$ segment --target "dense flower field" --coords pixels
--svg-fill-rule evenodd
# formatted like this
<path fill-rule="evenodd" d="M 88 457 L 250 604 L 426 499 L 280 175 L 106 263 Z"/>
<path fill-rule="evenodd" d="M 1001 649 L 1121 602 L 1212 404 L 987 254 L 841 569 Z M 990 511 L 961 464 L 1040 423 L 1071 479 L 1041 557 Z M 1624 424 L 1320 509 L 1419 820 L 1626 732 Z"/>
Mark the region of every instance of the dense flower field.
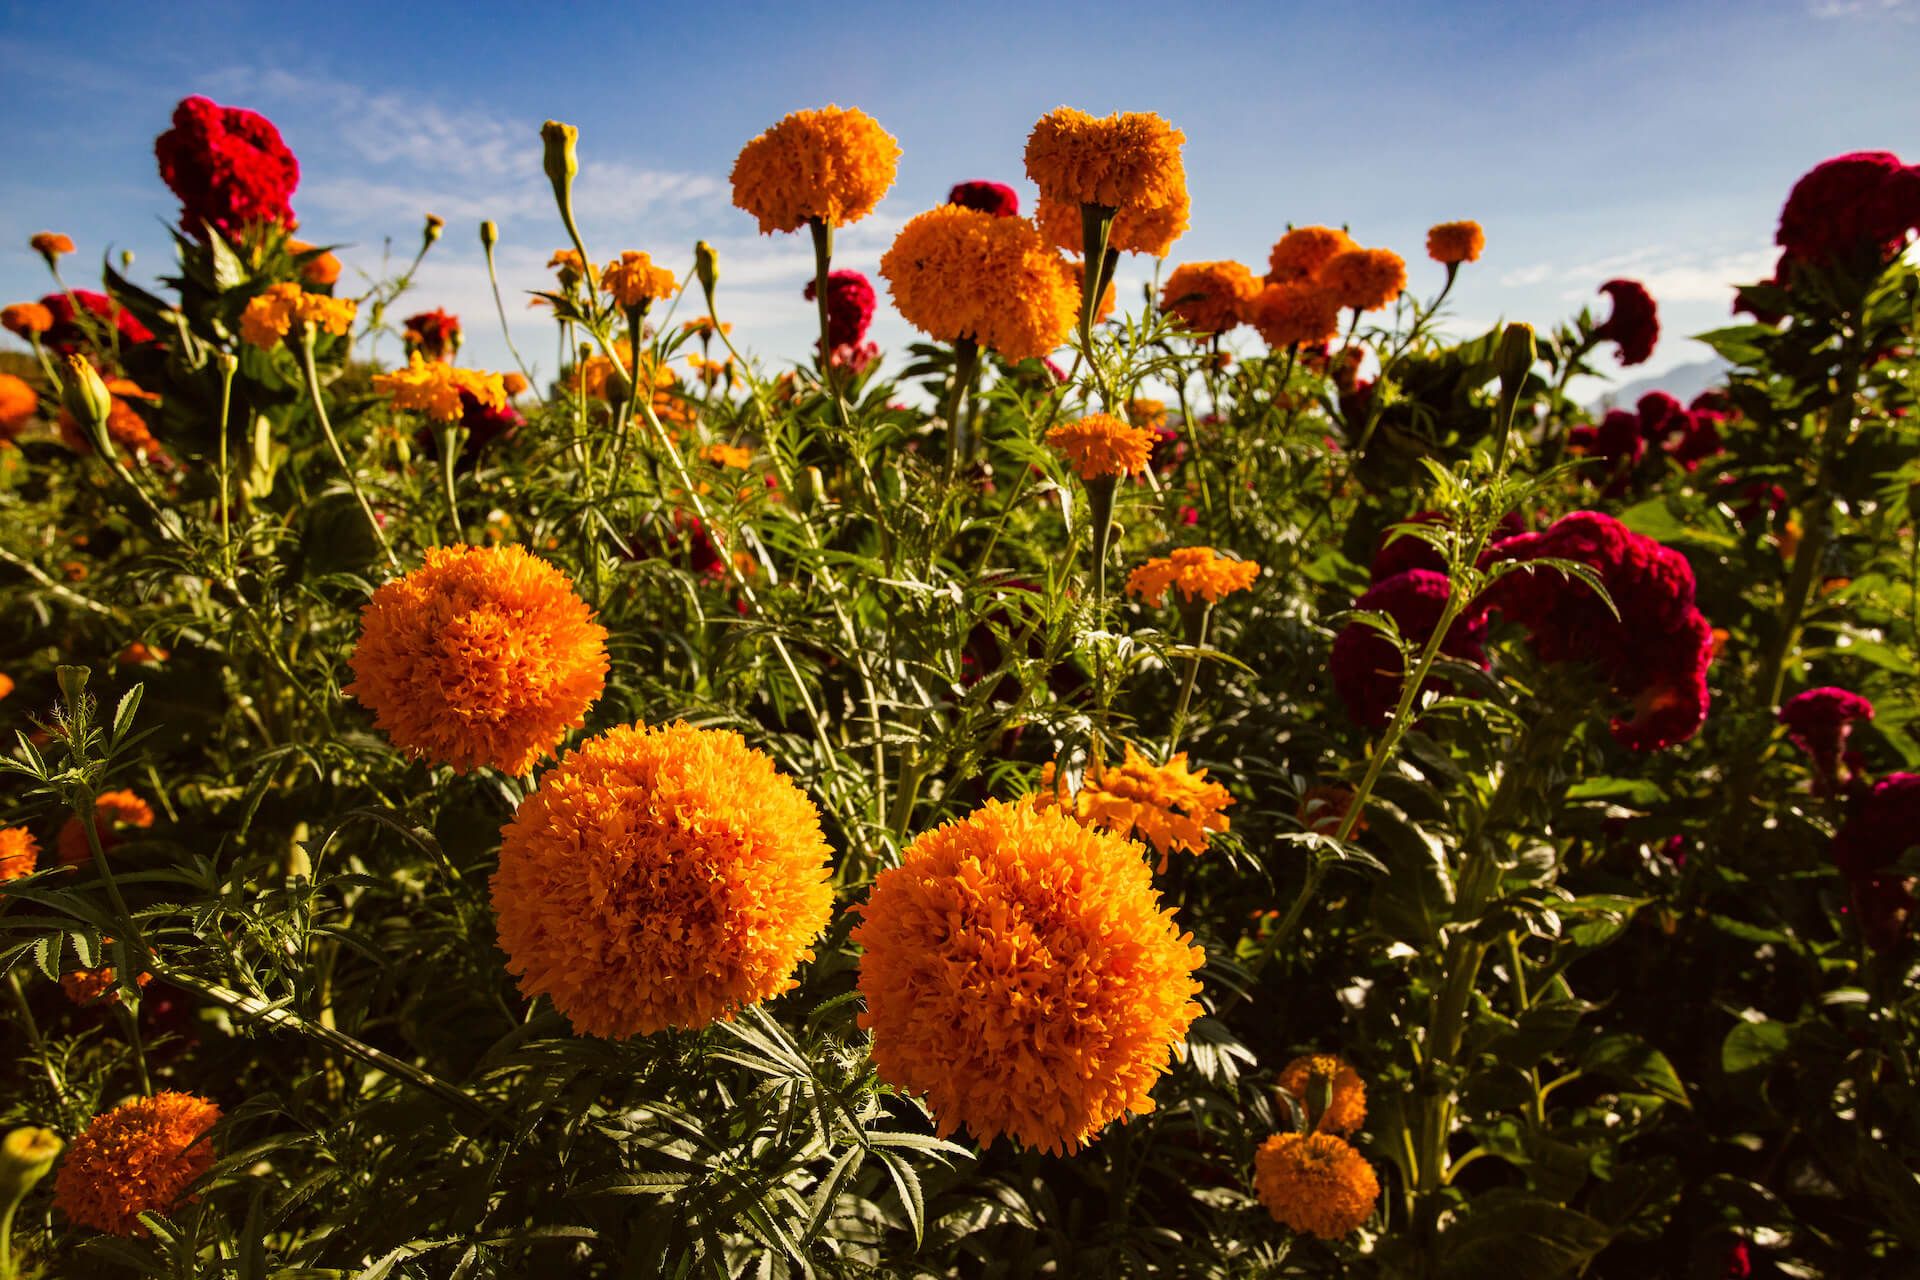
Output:
<path fill-rule="evenodd" d="M 151 293 L 110 262 L 83 288 L 65 235 L 36 235 L 50 291 L 0 314 L 21 345 L 0 377 L 0 959 L 6 972 L 0 1090 L 0 1277 L 860 1276 L 1897 1277 L 1920 1265 L 1920 1119 L 1911 887 L 1920 870 L 1918 393 L 1920 169 L 1873 151 L 1821 163 L 1785 196 L 1778 268 L 1707 341 L 1732 372 L 1690 405 L 1658 392 L 1594 418 L 1567 394 L 1580 375 L 1647 361 L 1660 338 L 1657 300 L 1633 280 L 1595 281 L 1597 315 L 1450 338 L 1444 302 L 1487 247 L 1478 224 L 1441 221 L 1414 259 L 1330 226 L 1277 226 L 1264 262 L 1179 262 L 1189 210 L 1179 131 L 1155 115 L 1049 112 L 1024 145 L 1038 204 L 982 179 L 905 223 L 873 279 L 833 266 L 833 236 L 890 190 L 901 144 L 859 110 L 797 111 L 743 146 L 733 200 L 767 234 L 811 237 L 821 339 L 797 368 L 745 357 L 714 251 L 596 246 L 573 214 L 580 139 L 554 121 L 541 130 L 561 245 L 537 294 L 572 360 L 551 383 L 461 363 L 462 319 L 401 299 L 446 226 L 429 214 L 412 268 L 352 293 L 323 230 L 297 223 L 298 161 L 262 116 L 189 98 L 154 147 L 180 208 L 177 272 Z M 927 339 L 890 353 L 867 338 L 885 304 Z M 1150 297 L 1115 297 L 1120 254 L 1158 261 Z M 398 329 L 408 362 L 382 369 L 358 354 Z"/>

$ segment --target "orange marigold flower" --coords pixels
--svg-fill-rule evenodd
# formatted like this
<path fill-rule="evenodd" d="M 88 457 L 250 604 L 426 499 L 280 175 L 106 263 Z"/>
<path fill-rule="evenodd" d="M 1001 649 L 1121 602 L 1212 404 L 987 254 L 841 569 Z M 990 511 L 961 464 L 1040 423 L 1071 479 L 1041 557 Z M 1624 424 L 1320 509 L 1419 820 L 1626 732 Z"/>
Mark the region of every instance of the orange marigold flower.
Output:
<path fill-rule="evenodd" d="M 1062 276 L 1067 288 L 1074 300 L 1074 314 L 1077 319 L 1084 296 L 1084 268 L 1082 260 L 1077 256 L 1059 259 Z M 1117 293 L 1115 282 L 1109 278 L 1093 318 L 1096 324 L 1104 322 L 1112 313 L 1116 305 Z"/>
<path fill-rule="evenodd" d="M 1249 589 L 1261 569 L 1256 562 L 1219 556 L 1210 546 L 1176 548 L 1169 557 L 1151 559 L 1131 572 L 1124 591 L 1156 607 L 1163 602 L 1169 589 L 1176 589 L 1184 600 L 1190 603 L 1199 597 L 1212 605 L 1233 592 Z"/>
<path fill-rule="evenodd" d="M 1312 279 L 1333 256 L 1358 247 L 1344 230 L 1317 225 L 1295 228 L 1289 231 L 1274 245 L 1270 253 L 1269 272 L 1265 279 L 1270 284 L 1303 282 Z"/>
<path fill-rule="evenodd" d="M 14 690 L 16 682 L 7 674 L 0 672 L 0 700 L 5 700 Z"/>
<path fill-rule="evenodd" d="M 53 327 L 54 318 L 50 308 L 36 302 L 24 302 L 8 305 L 0 310 L 0 325 L 23 339 L 27 339 L 30 335 L 43 334 Z"/>
<path fill-rule="evenodd" d="M 630 309 L 654 300 L 669 298 L 674 292 L 677 284 L 673 271 L 654 266 L 648 253 L 636 251 L 623 251 L 619 261 L 609 264 L 601 274 L 600 288 L 613 294 L 619 305 Z"/>
<path fill-rule="evenodd" d="M 29 830 L 23 827 L 0 828 L 0 883 L 20 878 L 35 872 L 39 851 L 38 842 Z"/>
<path fill-rule="evenodd" d="M 724 443 L 715 443 L 707 446 L 701 450 L 701 457 L 717 466 L 739 469 L 745 469 L 751 465 L 753 454 L 751 449 L 741 446 Z"/>
<path fill-rule="evenodd" d="M 356 312 L 356 303 L 351 299 L 338 299 L 306 292 L 296 284 L 280 281 L 249 301 L 241 316 L 240 325 L 242 339 L 262 350 L 271 350 L 288 337 L 295 325 L 310 322 L 320 331 L 342 336 L 349 331 Z"/>
<path fill-rule="evenodd" d="M 518 371 L 511 371 L 502 375 L 502 386 L 505 393 L 509 398 L 516 397 L 528 390 L 530 385 L 528 379 Z"/>
<path fill-rule="evenodd" d="M 151 432 L 145 418 L 127 402 L 133 398 L 154 403 L 160 398 L 126 378 L 111 378 L 104 382 L 111 396 L 107 429 L 110 439 L 135 460 L 151 460 L 163 466 L 170 466 L 173 460 Z M 73 452 L 84 455 L 92 454 L 93 447 L 90 435 L 63 406 L 56 417 L 57 429 L 63 443 Z"/>
<path fill-rule="evenodd" d="M 901 151 L 896 139 L 864 112 L 830 105 L 824 109 L 793 112 L 742 147 L 731 173 L 734 205 L 757 217 L 762 234 L 794 230 L 816 218 L 838 228 L 865 218 L 892 185 Z"/>
<path fill-rule="evenodd" d="M 1328 290 L 1310 282 L 1267 284 L 1247 303 L 1246 318 L 1271 348 L 1276 350 L 1331 341 L 1339 336 L 1339 302 Z"/>
<path fill-rule="evenodd" d="M 216 1155 L 207 1133 L 222 1118 L 219 1107 L 207 1099 L 182 1092 L 163 1091 L 150 1097 L 135 1099 L 95 1118 L 67 1151 L 57 1170 L 54 1205 L 74 1222 L 123 1237 L 149 1234 L 137 1217 L 142 1212 L 170 1212 L 184 1200 L 189 1187 L 210 1169 Z"/>
<path fill-rule="evenodd" d="M 321 287 L 332 286 L 338 279 L 342 270 L 342 263 L 330 250 L 315 253 L 316 245 L 296 239 L 287 239 L 285 247 L 291 256 L 312 255 L 297 265 L 302 280 L 311 285 Z"/>
<path fill-rule="evenodd" d="M 1231 260 L 1181 264 L 1168 275 L 1162 289 L 1160 304 L 1162 310 L 1178 317 L 1186 327 L 1194 332 L 1215 335 L 1227 332 L 1245 320 L 1248 306 L 1261 289 L 1261 284 L 1243 264 Z"/>
<path fill-rule="evenodd" d="M 1041 239 L 1034 225 L 1019 217 L 1000 217 L 949 203 L 921 214 L 907 223 L 882 259 L 881 268 L 898 311 L 911 323 L 939 341 L 971 338 L 1010 361 L 1043 357 L 1065 341 L 1078 317 L 1079 291 L 1076 281 L 1069 281 L 1057 255 Z"/>
<path fill-rule="evenodd" d="M 1308 1104 L 1309 1086 L 1317 1080 L 1325 1080 L 1331 1087 L 1331 1100 L 1320 1116 L 1315 1130 L 1348 1135 L 1360 1128 L 1366 1116 L 1366 1094 L 1364 1082 L 1351 1065 L 1337 1055 L 1316 1054 L 1297 1057 L 1284 1067 L 1276 1082 L 1276 1088 L 1288 1097 L 1291 1106 L 1304 1112 Z"/>
<path fill-rule="evenodd" d="M 150 805 L 131 790 L 119 789 L 96 795 L 94 811 L 95 825 L 103 852 L 109 852 L 120 843 L 123 831 L 150 829 L 154 822 L 154 813 Z M 79 866 L 92 860 L 84 824 L 76 817 L 69 817 L 59 829 L 56 840 L 57 853 L 64 865 Z"/>
<path fill-rule="evenodd" d="M 150 663 L 164 663 L 170 656 L 170 651 L 161 646 L 151 646 L 142 641 L 133 641 L 126 645 L 116 656 L 116 662 L 122 665 L 138 665 Z"/>
<path fill-rule="evenodd" d="M 984 1146 L 1003 1133 L 1027 1148 L 1072 1153 L 1116 1119 L 1153 1110 L 1151 1090 L 1201 1008 L 1193 999 L 1204 955 L 1161 904 L 1138 846 L 1117 835 L 1084 827 L 1063 813 L 997 802 L 915 838 L 897 867 L 880 873 L 851 938 L 864 948 L 858 984 L 867 1006 L 859 1024 L 873 1032 L 872 1054 L 881 1080 L 926 1098 L 942 1138 L 963 1126 Z"/>
<path fill-rule="evenodd" d="M 1126 207 L 1119 210 L 1109 229 L 1108 248 L 1116 252 L 1131 252 L 1164 258 L 1173 244 L 1189 227 L 1190 203 L 1183 190 L 1176 199 L 1164 205 L 1145 209 Z M 1034 219 L 1049 242 L 1068 252 L 1080 254 L 1084 247 L 1084 230 L 1079 206 L 1042 196 L 1035 206 Z"/>
<path fill-rule="evenodd" d="M 41 232 L 32 236 L 29 241 L 30 247 L 50 261 L 58 257 L 76 252 L 74 242 L 64 234 L 48 232 Z"/>
<path fill-rule="evenodd" d="M 1316 279 L 1343 307 L 1364 311 L 1380 310 L 1391 304 L 1405 288 L 1407 278 L 1405 261 L 1391 250 L 1355 248 L 1334 255 L 1321 269 Z"/>
<path fill-rule="evenodd" d="M 1167 407 L 1165 402 L 1157 399 L 1140 397 L 1129 400 L 1126 406 L 1126 416 L 1128 421 L 1137 426 L 1155 430 L 1167 424 Z"/>
<path fill-rule="evenodd" d="M 64 994 L 76 1005 L 87 1006 L 103 1001 L 108 1004 L 120 1004 L 120 994 L 117 989 L 117 975 L 114 966 L 105 966 L 94 969 L 78 969 L 61 976 L 59 984 Z M 136 985 L 144 989 L 152 979 L 152 974 L 143 972 L 136 977 Z M 112 944 L 113 938 L 102 938 L 103 943 Z"/>
<path fill-rule="evenodd" d="M 593 278 L 591 265 L 585 262 L 578 251 L 573 249 L 560 249 L 553 252 L 547 267 L 555 270 L 564 289 L 571 289 L 584 274 L 591 284 Z"/>
<path fill-rule="evenodd" d="M 1056 425 L 1047 432 L 1047 442 L 1064 453 L 1083 480 L 1143 473 L 1148 465 L 1157 436 L 1151 427 L 1134 425 L 1104 413 L 1093 413 L 1077 421 Z"/>
<path fill-rule="evenodd" d="M 694 1030 L 796 986 L 793 973 L 829 920 L 833 894 L 818 810 L 805 793 L 737 733 L 677 724 L 621 726 L 582 744 L 546 773 L 503 830 L 500 864 L 490 884 L 501 946 L 526 996 L 547 995 L 579 1032 L 618 1039 L 672 1027 Z"/>
<path fill-rule="evenodd" d="M 38 411 L 38 396 L 29 383 L 15 375 L 0 373 L 0 438 L 11 439 L 19 433 Z"/>
<path fill-rule="evenodd" d="M 1429 257 L 1436 262 L 1449 265 L 1478 260 L 1485 246 L 1485 233 L 1476 221 L 1465 220 L 1438 224 L 1429 229 L 1426 244 Z"/>
<path fill-rule="evenodd" d="M 584 720 L 585 713 L 602 692 L 607 668 L 606 634 L 564 573 L 516 545 L 500 547 L 430 547 L 421 567 L 378 588 L 363 609 L 361 633 L 350 661 L 356 679 L 342 690 L 364 702 L 398 748 L 463 773 L 481 765 L 522 776 Z"/>
<path fill-rule="evenodd" d="M 436 360 L 426 360 L 417 350 L 411 353 L 407 369 L 372 376 L 374 390 L 390 396 L 395 409 L 420 411 L 440 422 L 457 422 L 466 410 L 462 395 L 470 397 L 480 405 L 497 410 L 506 408 L 507 394 L 501 374 L 458 367 Z"/>
<path fill-rule="evenodd" d="M 1331 1134 L 1282 1133 L 1270 1137 L 1256 1153 L 1254 1179 L 1256 1194 L 1275 1219 L 1294 1230 L 1329 1240 L 1341 1239 L 1365 1222 L 1372 1212 L 1379 1195 L 1379 1182 L 1370 1164 L 1344 1140 Z"/>
<path fill-rule="evenodd" d="M 1185 752 L 1174 755 L 1166 765 L 1155 765 L 1140 754 L 1132 744 L 1126 744 L 1122 764 L 1088 771 L 1078 792 L 1069 794 L 1051 762 L 1043 768 L 1037 803 L 1040 808 L 1064 807 L 1080 824 L 1147 841 L 1160 856 L 1157 872 L 1165 872 L 1171 852 L 1178 850 L 1197 855 L 1208 846 L 1210 833 L 1228 831 L 1231 822 L 1221 810 L 1235 801 L 1223 786 L 1206 778 L 1206 768 L 1190 769 Z"/>
<path fill-rule="evenodd" d="M 709 339 L 717 334 L 730 335 L 733 328 L 730 322 L 723 322 L 716 326 L 712 317 L 704 315 L 694 319 L 683 322 L 681 328 L 688 334 L 702 338 Z"/>
<path fill-rule="evenodd" d="M 1153 210 L 1185 201 L 1185 175 L 1180 149 L 1186 138 L 1163 118 L 1153 113 L 1123 113 L 1097 118 L 1076 109 L 1061 107 L 1041 117 L 1031 132 L 1025 150 L 1026 173 L 1039 187 L 1041 196 L 1077 208 L 1088 204 L 1117 209 Z"/>

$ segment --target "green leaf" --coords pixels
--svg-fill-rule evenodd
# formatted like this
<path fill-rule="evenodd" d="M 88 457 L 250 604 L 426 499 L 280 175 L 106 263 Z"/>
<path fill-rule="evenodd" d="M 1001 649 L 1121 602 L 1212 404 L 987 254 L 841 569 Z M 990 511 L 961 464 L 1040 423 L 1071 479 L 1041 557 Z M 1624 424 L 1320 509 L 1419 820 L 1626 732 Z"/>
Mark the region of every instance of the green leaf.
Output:
<path fill-rule="evenodd" d="M 117 750 L 131 729 L 143 697 L 144 683 L 134 685 L 120 700 L 115 713 L 109 747 L 110 752 Z"/>
<path fill-rule="evenodd" d="M 1501 1280 L 1556 1280 L 1571 1274 L 1601 1250 L 1611 1237 L 1605 1225 L 1583 1213 L 1519 1193 L 1494 1191 L 1473 1200 L 1441 1238 L 1438 1280 L 1482 1280 L 1495 1275 Z"/>
<path fill-rule="evenodd" d="M 1735 1076 L 1768 1068 L 1790 1043 L 1791 1033 L 1788 1025 L 1777 1021 L 1743 1021 L 1735 1025 L 1723 1040 L 1721 1048 L 1721 1068 L 1728 1076 Z"/>
<path fill-rule="evenodd" d="M 1635 808 L 1650 809 L 1667 798 L 1665 791 L 1657 784 L 1649 780 L 1599 776 L 1586 779 L 1568 788 L 1566 798 L 1571 801 L 1586 800 L 1615 800 Z"/>
<path fill-rule="evenodd" d="M 1621 1083 L 1633 1085 L 1664 1099 L 1686 1106 L 1690 1104 L 1685 1088 L 1672 1065 L 1665 1055 L 1636 1036 L 1622 1033 L 1603 1037 L 1588 1047 L 1580 1062 L 1583 1072 L 1604 1076 Z"/>

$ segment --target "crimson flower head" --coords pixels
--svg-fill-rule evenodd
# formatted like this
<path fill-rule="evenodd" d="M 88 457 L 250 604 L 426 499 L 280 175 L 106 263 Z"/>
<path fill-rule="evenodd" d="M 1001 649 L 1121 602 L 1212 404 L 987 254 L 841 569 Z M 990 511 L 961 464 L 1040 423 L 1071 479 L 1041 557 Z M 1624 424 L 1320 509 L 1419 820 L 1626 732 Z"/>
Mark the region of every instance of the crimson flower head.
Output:
<path fill-rule="evenodd" d="M 155 335 L 141 321 L 125 308 L 117 305 L 104 294 L 89 290 L 71 290 L 71 301 L 67 293 L 47 294 L 40 303 L 52 316 L 53 324 L 42 336 L 43 344 L 60 355 L 76 354 L 87 342 L 87 334 L 76 320 L 72 299 L 76 300 L 98 323 L 94 332 L 103 332 L 111 323 L 118 333 L 122 345 L 140 345 L 153 341 Z"/>
<path fill-rule="evenodd" d="M 834 350 L 859 348 L 865 337 L 876 305 L 876 294 L 868 278 L 858 271 L 836 270 L 829 273 L 827 295 L 829 340 Z M 810 281 L 803 292 L 807 300 L 814 301 L 817 297 L 815 283 Z"/>
<path fill-rule="evenodd" d="M 406 319 L 404 326 L 403 338 L 408 349 L 419 351 L 423 358 L 432 361 L 444 361 L 460 344 L 462 328 L 457 316 L 438 308 L 432 311 L 419 313 Z"/>
<path fill-rule="evenodd" d="M 1356 725 L 1369 729 L 1385 726 L 1401 698 L 1406 671 L 1400 654 L 1390 639 L 1373 626 L 1357 620 L 1348 624 L 1335 639 L 1329 665 L 1335 689 Z M 1356 600 L 1353 608 L 1391 616 L 1405 641 L 1423 647 L 1439 623 L 1450 593 L 1450 581 L 1444 574 L 1416 567 L 1381 580 Z M 1475 612 L 1457 618 L 1439 650 L 1446 656 L 1485 666 L 1486 659 L 1482 643 L 1486 626 L 1485 615 Z M 1430 679 L 1425 688 L 1438 690 L 1444 683 Z"/>
<path fill-rule="evenodd" d="M 1865 940 L 1878 951 L 1892 950 L 1904 936 L 1916 904 L 1911 892 L 1911 878 L 1890 870 L 1906 851 L 1920 844 L 1920 774 L 1891 773 L 1855 802 L 1851 815 L 1834 836 L 1831 849 L 1835 863 L 1851 884 L 1853 909 Z"/>
<path fill-rule="evenodd" d="M 1854 152 L 1826 160 L 1804 175 L 1793 187 L 1781 212 L 1776 239 L 1788 258 L 1823 265 L 1871 251 L 1878 255 L 1878 265 L 1883 265 L 1902 249 L 1910 232 L 1920 227 L 1920 166 L 1903 165 L 1895 154 L 1883 151 Z"/>
<path fill-rule="evenodd" d="M 1810 757 L 1814 766 L 1816 792 L 1825 794 L 1837 789 L 1844 781 L 1844 747 L 1855 721 L 1872 720 L 1876 710 L 1869 700 L 1843 688 L 1827 686 L 1802 691 L 1781 707 L 1777 717 L 1787 727 L 1790 740 Z"/>
<path fill-rule="evenodd" d="M 1603 284 L 1598 291 L 1608 295 L 1613 305 L 1608 320 L 1593 331 L 1595 341 L 1611 341 L 1617 344 L 1618 357 L 1622 366 L 1638 365 L 1649 359 L 1658 340 L 1659 330 L 1656 304 L 1643 285 L 1630 279 L 1614 279 Z"/>
<path fill-rule="evenodd" d="M 181 225 L 191 236 L 204 236 L 208 224 L 230 240 L 252 224 L 292 225 L 295 218 L 288 202 L 299 181 L 299 164 L 273 124 L 262 115 L 240 108 L 222 106 L 196 95 L 178 103 L 171 128 L 156 139 L 155 146 L 161 177 L 182 203 Z"/>
<path fill-rule="evenodd" d="M 948 202 L 999 217 L 1017 216 L 1019 211 L 1018 194 L 1008 185 L 984 180 L 974 180 L 956 184 L 949 193 Z"/>

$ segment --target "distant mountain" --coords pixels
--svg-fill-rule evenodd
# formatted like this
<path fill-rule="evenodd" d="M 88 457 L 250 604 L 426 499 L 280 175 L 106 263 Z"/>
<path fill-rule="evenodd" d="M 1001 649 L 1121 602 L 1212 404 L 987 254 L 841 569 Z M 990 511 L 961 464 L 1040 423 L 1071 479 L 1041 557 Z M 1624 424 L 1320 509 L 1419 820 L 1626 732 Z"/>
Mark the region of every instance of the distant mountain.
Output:
<path fill-rule="evenodd" d="M 1608 390 L 1592 407 L 1597 414 L 1610 407 L 1631 406 L 1642 396 L 1651 391 L 1664 391 L 1684 403 L 1689 402 L 1701 392 L 1722 385 L 1729 366 L 1725 360 L 1716 357 L 1705 360 L 1676 366 L 1658 375 L 1622 384 Z"/>

